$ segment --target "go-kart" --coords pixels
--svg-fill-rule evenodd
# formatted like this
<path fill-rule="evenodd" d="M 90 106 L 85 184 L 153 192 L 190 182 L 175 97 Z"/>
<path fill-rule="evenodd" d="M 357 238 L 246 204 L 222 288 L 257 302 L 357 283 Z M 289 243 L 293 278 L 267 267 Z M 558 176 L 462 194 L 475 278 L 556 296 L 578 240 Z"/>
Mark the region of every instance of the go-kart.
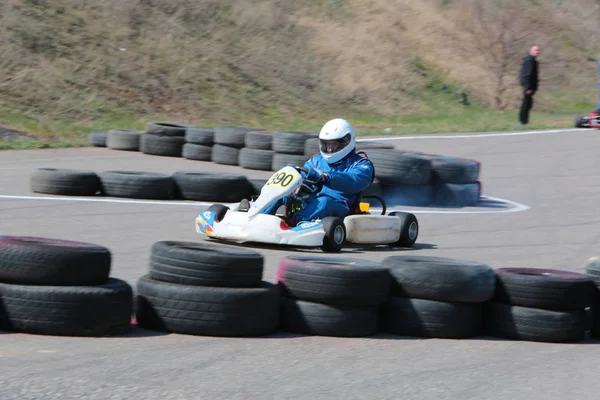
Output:
<path fill-rule="evenodd" d="M 289 200 L 288 208 L 302 203 L 298 200 L 320 191 L 323 184 L 305 178 L 300 172 L 309 172 L 302 167 L 286 166 L 273 174 L 261 189 L 260 196 L 252 198 L 240 208 L 241 202 L 229 205 L 213 204 L 205 211 L 200 212 L 195 221 L 195 231 L 210 238 L 239 242 L 253 242 L 286 245 L 301 247 L 319 247 L 326 252 L 339 252 L 346 243 L 363 244 L 383 244 L 399 247 L 411 247 L 416 241 L 419 230 L 419 224 L 414 214 L 396 211 L 385 215 L 386 207 L 384 200 L 376 196 L 364 196 L 360 194 L 350 210 L 350 214 L 344 218 L 330 217 L 308 221 L 300 221 L 294 226 L 290 226 L 288 217 L 262 213 L 265 209 L 285 197 Z M 382 209 L 381 215 L 370 215 L 370 203 L 361 201 L 366 198 L 375 198 L 381 203 Z"/>
<path fill-rule="evenodd" d="M 580 128 L 595 128 L 600 129 L 600 109 L 591 112 L 586 115 L 580 115 L 575 118 L 575 127 Z"/>

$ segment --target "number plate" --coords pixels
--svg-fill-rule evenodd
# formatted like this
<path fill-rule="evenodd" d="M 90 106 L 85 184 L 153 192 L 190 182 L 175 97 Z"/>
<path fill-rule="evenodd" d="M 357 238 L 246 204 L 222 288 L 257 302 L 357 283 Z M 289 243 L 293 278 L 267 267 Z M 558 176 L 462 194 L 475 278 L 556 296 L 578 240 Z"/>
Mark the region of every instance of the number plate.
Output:
<path fill-rule="evenodd" d="M 278 187 L 282 189 L 286 188 L 295 181 L 302 176 L 294 169 L 290 168 L 290 169 L 280 171 L 276 173 L 266 182 L 265 186 L 270 187 Z"/>

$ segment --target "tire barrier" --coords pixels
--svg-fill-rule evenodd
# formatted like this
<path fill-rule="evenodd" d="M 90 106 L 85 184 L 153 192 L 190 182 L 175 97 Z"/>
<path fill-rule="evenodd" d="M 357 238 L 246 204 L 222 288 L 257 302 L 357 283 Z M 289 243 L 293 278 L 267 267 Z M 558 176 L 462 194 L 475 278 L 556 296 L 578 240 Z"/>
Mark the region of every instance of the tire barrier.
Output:
<path fill-rule="evenodd" d="M 109 277 L 111 262 L 111 252 L 106 248 L 95 244 L 38 237 L 4 236 L 0 238 L 0 329 L 10 331 L 46 335 L 73 336 L 108 336 L 122 334 L 129 330 L 133 307 L 133 289 L 124 281 Z"/>
<path fill-rule="evenodd" d="M 378 330 L 378 306 L 386 301 L 390 290 L 390 274 L 376 262 L 347 258 L 329 258 L 318 256 L 293 255 L 284 258 L 278 266 L 277 279 L 282 288 L 281 319 L 281 330 L 289 332 L 324 336 L 359 337 L 373 335 Z"/>
<path fill-rule="evenodd" d="M 143 276 L 138 280 L 136 310 L 137 323 L 142 327 L 153 330 L 195 335 L 216 336 L 262 336 L 276 332 L 279 321 L 279 308 L 280 290 L 279 286 L 262 281 L 262 276 L 264 260 L 261 254 L 252 250 L 206 243 L 164 241 L 155 243 L 152 247 L 149 274 Z"/>
<path fill-rule="evenodd" d="M 140 151 L 140 137 L 145 132 L 134 130 L 111 130 L 107 132 L 106 139 L 106 147 L 117 150 L 136 151 Z"/>
<path fill-rule="evenodd" d="M 172 200 L 177 199 L 201 201 L 230 202 L 236 202 L 259 193 L 262 186 L 254 185 L 243 175 L 219 173 L 202 173 L 191 171 L 180 171 L 170 174 L 136 171 L 105 171 L 98 173 L 90 171 L 79 171 L 70 169 L 40 168 L 32 173 L 30 182 L 31 190 L 36 193 L 72 196 L 107 196 L 125 198 L 160 200 Z M 263 180 L 252 180 L 264 184 Z"/>
<path fill-rule="evenodd" d="M 135 136 L 139 135 L 139 150 L 146 154 L 186 158 L 192 160 L 213 162 L 217 164 L 238 166 L 251 170 L 276 171 L 287 164 L 302 165 L 319 150 L 318 132 L 269 131 L 259 128 L 225 126 L 214 128 L 199 127 L 195 125 L 166 122 L 148 122 L 145 131 L 133 131 L 117 130 L 91 133 L 89 141 L 94 145 L 125 150 L 135 150 Z M 375 166 L 378 194 L 385 199 L 389 206 L 450 207 L 476 207 L 482 194 L 482 186 L 479 180 L 481 165 L 479 161 L 420 152 L 399 150 L 383 142 L 361 142 L 356 143 L 357 151 L 365 152 Z"/>
<path fill-rule="evenodd" d="M 592 257 L 585 263 L 584 267 L 586 272 L 592 279 L 594 283 L 595 287 L 595 297 L 594 302 L 591 308 L 591 327 L 590 331 L 592 337 L 596 339 L 600 339 L 600 258 L 596 257 Z"/>
<path fill-rule="evenodd" d="M 382 328 L 384 332 L 406 336 L 445 338 L 467 338 L 479 335 L 482 329 L 483 313 L 483 304 L 494 295 L 495 277 L 492 268 L 484 264 L 472 261 L 439 257 L 407 256 L 392 256 L 383 260 L 382 265 L 388 269 L 392 278 L 391 283 L 390 298 L 382 309 Z"/>
<path fill-rule="evenodd" d="M 248 337 L 270 335 L 278 331 L 309 335 L 341 337 L 366 337 L 379 333 L 408 337 L 464 339 L 487 336 L 503 339 L 542 342 L 580 342 L 589 330 L 591 338 L 598 338 L 600 258 L 589 259 L 585 266 L 586 273 L 534 268 L 493 268 L 477 261 L 427 256 L 390 256 L 379 262 L 350 258 L 298 254 L 283 257 L 278 266 L 274 285 L 263 279 L 264 256 L 254 250 L 210 242 L 159 241 L 151 246 L 148 273 L 138 279 L 135 307 L 132 288 L 124 281 L 110 277 L 112 255 L 106 247 L 89 243 L 37 237 L 0 236 L 0 329 L 33 334 L 67 336 L 111 336 L 129 332 L 134 314 L 140 327 L 151 330 L 195 335 Z"/>
<path fill-rule="evenodd" d="M 565 271 L 549 269 L 517 268 L 503 268 L 495 270 L 497 282 L 494 296 L 486 306 L 485 331 L 491 335 L 511 339 L 552 342 L 564 342 L 581 340 L 589 326 L 588 316 L 586 309 L 594 305 L 596 294 L 593 279 L 588 275 Z"/>

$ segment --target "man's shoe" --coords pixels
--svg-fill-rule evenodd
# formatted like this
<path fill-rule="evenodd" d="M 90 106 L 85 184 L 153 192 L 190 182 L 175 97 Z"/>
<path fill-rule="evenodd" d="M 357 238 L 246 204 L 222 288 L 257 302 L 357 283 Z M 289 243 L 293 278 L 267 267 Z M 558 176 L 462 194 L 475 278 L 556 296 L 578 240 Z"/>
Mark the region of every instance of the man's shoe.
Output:
<path fill-rule="evenodd" d="M 241 212 L 246 212 L 248 211 L 250 207 L 249 200 L 245 198 L 241 200 L 239 205 L 238 207 L 238 211 Z"/>
<path fill-rule="evenodd" d="M 525 125 L 523 122 L 519 121 L 518 120 L 518 125 L 523 126 L 521 125 Z"/>

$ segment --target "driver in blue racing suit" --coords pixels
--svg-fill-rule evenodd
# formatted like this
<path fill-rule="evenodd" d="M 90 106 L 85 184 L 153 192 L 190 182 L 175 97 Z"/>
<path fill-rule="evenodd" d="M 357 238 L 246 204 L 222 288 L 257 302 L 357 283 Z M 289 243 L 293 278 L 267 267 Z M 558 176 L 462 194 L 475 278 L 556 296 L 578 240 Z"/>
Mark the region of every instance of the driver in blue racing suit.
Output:
<path fill-rule="evenodd" d="M 319 132 L 320 146 L 320 153 L 313 156 L 305 163 L 304 168 L 308 170 L 307 174 L 302 172 L 306 179 L 322 183 L 322 190 L 315 194 L 310 194 L 306 200 L 302 199 L 303 207 L 290 217 L 289 224 L 294 227 L 297 223 L 332 216 L 343 218 L 350 214 L 350 208 L 357 199 L 358 194 L 368 188 L 374 179 L 374 167 L 372 163 L 366 156 L 356 153 L 355 146 L 355 131 L 348 121 L 339 118 L 328 121 Z M 263 213 L 270 214 L 274 213 L 279 216 L 288 216 L 286 203 L 288 199 L 284 198 L 264 210 Z"/>

